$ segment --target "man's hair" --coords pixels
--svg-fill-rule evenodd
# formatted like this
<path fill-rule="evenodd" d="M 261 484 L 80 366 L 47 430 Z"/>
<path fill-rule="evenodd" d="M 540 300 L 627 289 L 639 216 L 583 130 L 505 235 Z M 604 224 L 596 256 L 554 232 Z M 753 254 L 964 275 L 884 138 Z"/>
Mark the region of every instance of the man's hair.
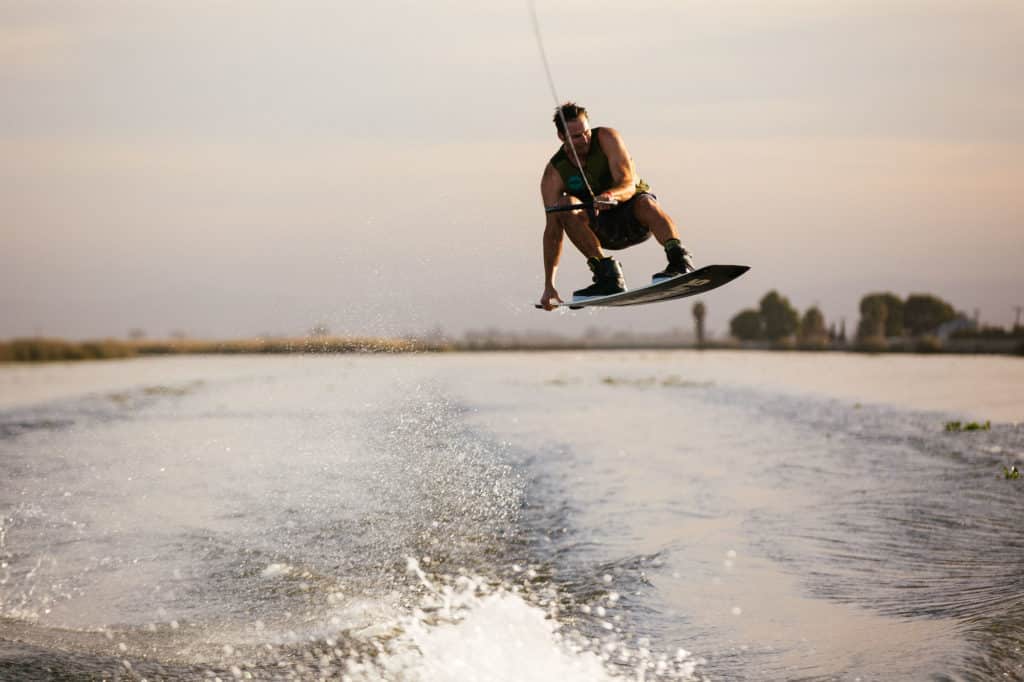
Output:
<path fill-rule="evenodd" d="M 586 108 L 574 102 L 569 101 L 557 108 L 554 115 L 553 120 L 559 133 L 565 135 L 565 131 L 562 121 L 562 116 L 568 122 L 582 116 L 584 117 L 588 116 Z"/>

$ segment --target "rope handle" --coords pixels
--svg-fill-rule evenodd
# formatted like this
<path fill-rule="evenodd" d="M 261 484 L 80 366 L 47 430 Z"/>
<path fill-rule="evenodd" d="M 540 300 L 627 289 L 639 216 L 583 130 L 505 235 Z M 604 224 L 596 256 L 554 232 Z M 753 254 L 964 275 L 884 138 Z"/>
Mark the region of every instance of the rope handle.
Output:
<path fill-rule="evenodd" d="M 619 202 L 615 200 L 606 201 L 602 200 L 595 200 L 593 201 L 587 201 L 580 203 L 561 206 L 555 206 L 545 207 L 545 212 L 549 214 L 554 213 L 565 212 L 582 209 L 589 208 L 596 206 L 601 207 L 615 207 Z"/>

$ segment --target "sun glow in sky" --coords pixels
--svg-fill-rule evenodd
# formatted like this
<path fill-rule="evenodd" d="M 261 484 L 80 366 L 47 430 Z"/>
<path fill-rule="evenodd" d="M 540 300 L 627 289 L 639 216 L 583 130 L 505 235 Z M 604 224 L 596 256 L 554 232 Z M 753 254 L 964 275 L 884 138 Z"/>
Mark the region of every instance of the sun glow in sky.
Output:
<path fill-rule="evenodd" d="M 120 335 L 135 327 L 159 337 L 177 329 L 199 337 L 302 332 L 320 322 L 339 333 L 391 334 L 490 327 L 575 334 L 587 328 L 656 330 L 692 326 L 688 302 L 568 315 L 540 313 L 531 306 L 542 290 L 540 173 L 558 143 L 549 119 L 552 107 L 525 2 L 209 2 L 71 3 L 12 0 L 0 6 L 0 231 L 0 338 L 38 333 L 72 337 Z M 559 95 L 586 104 L 595 123 L 620 129 L 642 174 L 681 227 L 698 263 L 745 263 L 754 269 L 737 282 L 706 297 L 710 328 L 723 334 L 732 315 L 775 287 L 801 309 L 817 303 L 829 319 L 855 327 L 860 296 L 871 291 L 933 292 L 988 323 L 1008 324 L 1024 298 L 1024 90 L 1024 3 L 887 0 L 743 2 L 537 2 Z M 639 284 L 662 265 L 660 250 L 651 242 L 621 253 L 628 283 Z M 582 259 L 567 245 L 558 281 L 563 297 L 589 280 Z"/>

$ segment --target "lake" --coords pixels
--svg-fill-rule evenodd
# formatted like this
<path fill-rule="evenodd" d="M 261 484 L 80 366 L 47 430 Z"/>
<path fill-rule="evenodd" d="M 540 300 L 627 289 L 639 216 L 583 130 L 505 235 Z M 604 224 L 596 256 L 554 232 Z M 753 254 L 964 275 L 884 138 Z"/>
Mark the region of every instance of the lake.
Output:
<path fill-rule="evenodd" d="M 1024 465 L 1024 359 L 1011 357 L 688 351 L 654 351 L 302 356 L 196 356 L 46 365 L 0 365 L 0 679 L 83 679 L 610 680 L 939 680 L 1024 679 L 1024 479 L 1007 479 L 1003 468 Z M 952 421 L 990 427 L 948 432 Z"/>

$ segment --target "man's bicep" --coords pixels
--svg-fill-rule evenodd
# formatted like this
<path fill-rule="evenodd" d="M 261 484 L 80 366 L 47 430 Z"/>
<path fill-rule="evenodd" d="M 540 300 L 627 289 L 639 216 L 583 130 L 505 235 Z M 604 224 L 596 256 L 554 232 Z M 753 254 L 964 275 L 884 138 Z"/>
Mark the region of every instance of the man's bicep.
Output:
<path fill-rule="evenodd" d="M 559 174 L 549 162 L 545 168 L 542 178 L 541 187 L 542 200 L 546 206 L 554 205 L 562 196 L 565 192 L 564 182 Z"/>
<path fill-rule="evenodd" d="M 634 171 L 630 155 L 620 135 L 615 130 L 605 129 L 602 147 L 608 160 L 610 169 L 616 182 L 622 182 L 633 177 Z"/>

